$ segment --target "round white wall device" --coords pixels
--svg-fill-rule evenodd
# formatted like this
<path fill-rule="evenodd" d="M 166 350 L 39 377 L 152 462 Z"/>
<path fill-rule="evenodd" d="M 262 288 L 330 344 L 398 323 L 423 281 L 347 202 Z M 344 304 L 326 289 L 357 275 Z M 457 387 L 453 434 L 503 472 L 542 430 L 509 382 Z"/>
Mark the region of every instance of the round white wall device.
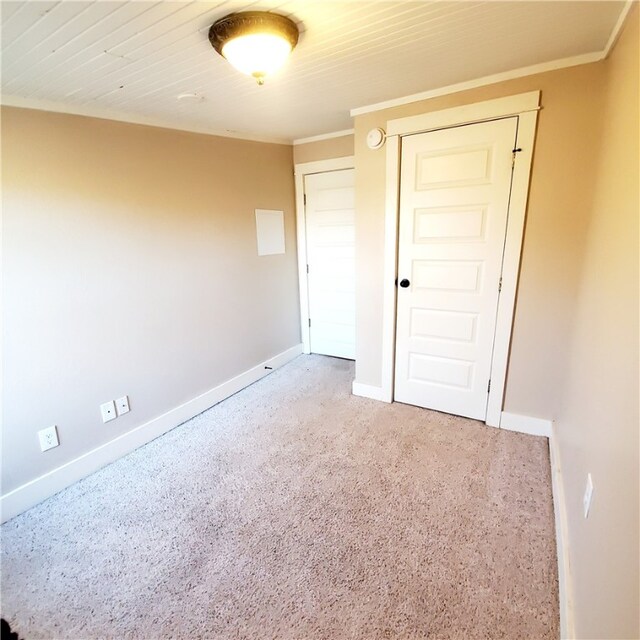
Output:
<path fill-rule="evenodd" d="M 386 138 L 386 132 L 381 128 L 374 128 L 369 131 L 366 138 L 367 146 L 371 149 L 377 149 L 383 146 Z"/>

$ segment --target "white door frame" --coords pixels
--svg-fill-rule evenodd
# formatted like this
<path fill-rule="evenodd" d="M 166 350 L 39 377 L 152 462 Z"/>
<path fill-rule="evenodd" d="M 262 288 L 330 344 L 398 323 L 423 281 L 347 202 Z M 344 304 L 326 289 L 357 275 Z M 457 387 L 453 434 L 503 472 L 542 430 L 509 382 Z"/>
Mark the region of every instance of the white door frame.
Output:
<path fill-rule="evenodd" d="M 304 181 L 305 175 L 355 168 L 355 162 L 354 155 L 330 159 L 296 164 L 294 165 L 297 241 L 298 273 L 299 283 L 301 335 L 303 346 L 303 353 L 310 354 L 309 306 L 307 269 L 306 215 Z"/>
<path fill-rule="evenodd" d="M 499 427 L 502 409 L 520 260 L 537 119 L 540 101 L 540 90 L 517 95 L 389 121 L 387 125 L 386 180 L 382 352 L 382 400 L 393 402 L 394 384 L 396 309 L 396 288 L 398 244 L 399 195 L 401 138 L 408 135 L 513 116 L 519 116 L 516 147 L 521 150 L 515 156 L 503 262 L 502 287 L 498 305 L 495 339 L 491 369 L 491 387 L 488 399 L 486 425 Z"/>

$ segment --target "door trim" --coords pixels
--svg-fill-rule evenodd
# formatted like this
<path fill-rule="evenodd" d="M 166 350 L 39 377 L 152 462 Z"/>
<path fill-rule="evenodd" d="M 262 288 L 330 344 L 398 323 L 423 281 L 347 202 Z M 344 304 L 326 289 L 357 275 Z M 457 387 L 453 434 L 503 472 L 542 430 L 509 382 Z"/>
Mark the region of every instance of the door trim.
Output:
<path fill-rule="evenodd" d="M 355 160 L 354 155 L 305 163 L 299 163 L 294 165 L 296 216 L 297 250 L 299 288 L 300 308 L 300 322 L 303 353 L 310 354 L 310 330 L 308 325 L 309 309 L 307 269 L 306 217 L 305 202 L 304 177 L 307 175 L 355 168 Z"/>
<path fill-rule="evenodd" d="M 517 154 L 513 173 L 503 261 L 502 288 L 498 304 L 493 356 L 491 367 L 491 387 L 488 398 L 486 424 L 499 428 L 501 418 L 520 260 L 537 119 L 540 101 L 540 90 L 509 97 L 388 121 L 387 129 L 385 227 L 384 262 L 381 393 L 383 400 L 393 402 L 394 384 L 396 311 L 396 289 L 395 282 L 397 273 L 401 137 L 408 135 L 512 116 L 518 116 L 516 148 L 523 149 Z"/>

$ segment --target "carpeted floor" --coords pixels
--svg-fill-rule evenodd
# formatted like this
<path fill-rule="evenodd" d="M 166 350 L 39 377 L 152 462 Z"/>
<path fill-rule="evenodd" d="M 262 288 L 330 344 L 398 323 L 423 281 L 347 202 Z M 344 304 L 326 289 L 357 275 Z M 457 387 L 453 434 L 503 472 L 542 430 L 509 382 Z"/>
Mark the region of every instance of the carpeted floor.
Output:
<path fill-rule="evenodd" d="M 2 526 L 2 615 L 23 638 L 213 639 L 354 640 L 444 638 L 528 638 L 538 640 L 559 637 L 556 562 L 548 451 L 545 439 L 489 428 L 476 422 L 399 404 L 388 405 L 349 395 L 354 363 L 320 356 L 302 356 L 265 379 Z"/>

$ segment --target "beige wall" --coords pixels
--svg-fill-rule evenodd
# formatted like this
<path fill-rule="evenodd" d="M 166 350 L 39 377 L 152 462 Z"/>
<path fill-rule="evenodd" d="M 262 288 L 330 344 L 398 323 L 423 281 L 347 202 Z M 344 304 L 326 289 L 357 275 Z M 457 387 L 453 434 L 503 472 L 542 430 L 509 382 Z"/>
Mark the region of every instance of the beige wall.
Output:
<path fill-rule="evenodd" d="M 293 147 L 261 144 L 28 110 L 2 109 L 4 310 L 4 426 L 3 493 L 125 432 L 299 342 L 291 164 L 354 154 L 353 135 Z M 355 123 L 358 271 L 357 381 L 374 385 L 380 384 L 382 269 L 385 167 L 384 150 L 372 151 L 365 146 L 366 131 L 393 119 L 541 88 L 542 96 L 509 371 L 505 411 L 555 419 L 566 487 L 577 634 L 580 638 L 638 637 L 638 216 L 638 11 L 636 6 L 609 61 L 546 73 L 357 117 Z M 288 254 L 260 258 L 256 255 L 253 209 L 257 207 L 285 209 Z M 103 426 L 97 405 L 124 394 L 130 395 L 133 412 Z M 44 454 L 39 452 L 36 430 L 56 423 L 63 445 Z M 593 473 L 596 494 L 588 521 L 581 516 L 581 499 L 587 472 Z"/>
<path fill-rule="evenodd" d="M 334 138 L 302 144 L 298 144 L 294 145 L 293 150 L 294 163 L 298 164 L 354 155 L 354 135 L 347 135 Z"/>
<path fill-rule="evenodd" d="M 4 377 L 2 487 L 4 493 L 120 435 L 300 342 L 296 263 L 292 150 L 291 146 L 256 143 L 60 114 L 8 108 L 2 110 L 2 178 L 4 290 Z M 286 224 L 286 255 L 257 257 L 254 208 L 284 209 Z M 130 397 L 132 413 L 103 425 L 98 404 L 126 394 Z M 45 453 L 39 452 L 37 429 L 57 424 L 62 445 Z"/>
<path fill-rule="evenodd" d="M 539 117 L 504 410 L 528 416 L 554 419 L 565 480 L 577 638 L 639 638 L 639 613 L 638 376 L 638 6 L 628 17 L 626 30 L 608 61 L 550 72 L 361 116 L 355 117 L 357 278 L 357 382 L 379 386 L 381 379 L 382 281 L 384 232 L 385 150 L 371 151 L 365 145 L 366 132 L 393 119 L 540 89 L 543 108 Z M 586 521 L 581 513 L 586 473 L 592 472 L 595 488 L 592 510 Z"/>
<path fill-rule="evenodd" d="M 639 478 L 638 345 L 639 317 L 638 243 L 639 223 L 639 121 L 638 82 L 639 74 L 638 7 L 636 6 L 612 55 L 605 64 L 606 72 L 603 143 L 595 150 L 596 178 L 588 209 L 587 237 L 578 295 L 573 313 L 569 343 L 569 368 L 555 422 L 565 483 L 569 531 L 569 546 L 575 598 L 576 630 L 577 638 L 640 638 Z M 582 497 L 588 472 L 592 474 L 595 490 L 589 519 L 583 519 Z"/>
<path fill-rule="evenodd" d="M 382 282 L 384 230 L 385 148 L 372 151 L 366 147 L 366 134 L 373 126 L 386 128 L 388 120 L 540 89 L 543 107 L 539 118 L 506 393 L 505 411 L 541 418 L 552 418 L 564 372 L 558 363 L 564 361 L 568 347 L 567 338 L 576 289 L 585 234 L 585 214 L 592 199 L 595 170 L 593 150 L 599 147 L 603 105 L 600 89 L 605 81 L 603 64 L 592 64 L 541 74 L 355 117 L 357 276 L 357 316 L 356 381 L 377 386 L 381 384 Z"/>

